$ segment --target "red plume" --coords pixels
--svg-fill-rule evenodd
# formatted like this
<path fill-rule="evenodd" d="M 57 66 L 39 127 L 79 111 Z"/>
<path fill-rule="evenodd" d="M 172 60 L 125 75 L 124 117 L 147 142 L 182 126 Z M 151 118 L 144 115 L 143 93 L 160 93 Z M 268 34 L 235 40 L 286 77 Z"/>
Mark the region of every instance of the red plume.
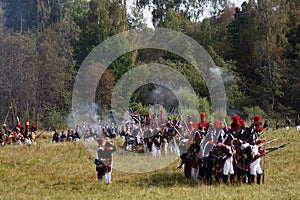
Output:
<path fill-rule="evenodd" d="M 234 128 L 235 131 L 238 131 L 242 125 L 240 122 L 236 122 Z"/>
<path fill-rule="evenodd" d="M 214 124 L 215 128 L 220 128 L 221 126 L 221 124 L 219 120 L 215 120 Z"/>
<path fill-rule="evenodd" d="M 233 118 L 233 122 L 238 122 L 240 120 L 240 116 L 236 115 L 234 115 Z"/>
<path fill-rule="evenodd" d="M 254 118 L 254 123 L 259 123 L 261 119 L 259 115 L 256 115 Z"/>
<path fill-rule="evenodd" d="M 201 124 L 204 125 L 205 123 L 205 118 L 204 113 L 202 113 L 200 114 L 201 118 Z"/>

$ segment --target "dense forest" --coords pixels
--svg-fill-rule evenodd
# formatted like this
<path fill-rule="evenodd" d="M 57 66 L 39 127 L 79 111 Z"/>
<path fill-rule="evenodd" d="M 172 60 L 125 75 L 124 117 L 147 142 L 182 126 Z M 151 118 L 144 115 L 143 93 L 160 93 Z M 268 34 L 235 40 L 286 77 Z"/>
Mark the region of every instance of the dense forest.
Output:
<path fill-rule="evenodd" d="M 8 0 L 0 0 L 0 115 L 2 120 L 7 122 L 11 126 L 15 121 L 17 116 L 23 120 L 27 119 L 35 122 L 44 127 L 64 126 L 65 117 L 71 111 L 72 91 L 76 74 L 86 56 L 99 44 L 107 38 L 123 31 L 146 27 L 143 9 L 151 9 L 152 19 L 154 28 L 162 27 L 182 32 L 195 40 L 204 47 L 214 60 L 217 66 L 221 66 L 226 89 L 228 114 L 238 113 L 246 118 L 254 113 L 273 118 L 288 116 L 294 117 L 300 110 L 300 2 L 296 0 L 250 0 L 237 7 L 225 0 L 179 0 L 136 0 L 129 6 L 126 1 L 114 0 Z M 208 90 L 205 81 L 194 70 L 191 64 L 177 56 L 167 52 L 150 49 L 143 49 L 126 54 L 116 60 L 103 75 L 100 81 L 96 95 L 96 103 L 101 104 L 104 110 L 110 110 L 110 99 L 115 83 L 121 78 L 124 73 L 138 65 L 145 63 L 156 62 L 170 66 L 179 71 L 186 77 L 199 97 L 199 103 L 202 111 L 208 113 L 210 100 Z M 159 98 L 149 102 L 149 93 L 159 90 L 164 97 L 172 96 L 172 92 L 157 85 L 152 84 L 140 88 L 132 98 L 131 107 L 145 114 L 149 105 L 159 103 Z M 198 20 L 207 6 L 211 8 L 211 17 L 202 20 Z M 168 103 L 169 110 L 177 106 L 176 102 Z"/>

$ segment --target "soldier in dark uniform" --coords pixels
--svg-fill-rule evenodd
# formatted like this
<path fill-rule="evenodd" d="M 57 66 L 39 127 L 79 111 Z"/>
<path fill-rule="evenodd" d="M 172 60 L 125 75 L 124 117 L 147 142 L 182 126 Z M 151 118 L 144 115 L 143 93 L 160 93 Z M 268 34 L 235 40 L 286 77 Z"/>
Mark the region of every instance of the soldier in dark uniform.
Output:
<path fill-rule="evenodd" d="M 181 162 L 181 163 L 178 167 L 177 169 L 180 170 L 184 164 L 184 174 L 186 178 L 191 178 L 191 170 L 190 159 L 191 153 L 187 151 L 186 151 L 180 156 Z"/>
<path fill-rule="evenodd" d="M 73 141 L 74 137 L 73 132 L 70 130 L 68 130 L 67 141 Z"/>
<path fill-rule="evenodd" d="M 80 140 L 80 136 L 78 132 L 76 131 L 75 130 L 74 137 L 74 141 L 79 142 Z"/>
<path fill-rule="evenodd" d="M 97 169 L 98 175 L 98 179 L 102 179 L 103 175 L 104 177 L 104 181 L 107 183 L 111 183 L 112 175 L 112 168 L 113 162 L 112 155 L 116 150 L 116 148 L 113 142 L 105 141 L 104 139 L 100 139 L 98 151 L 97 149 L 97 156 L 98 156 L 97 160 L 101 162 L 102 165 L 101 165 L 99 169 Z"/>
<path fill-rule="evenodd" d="M 286 130 L 289 130 L 289 128 L 291 121 L 288 117 L 289 116 L 286 116 L 285 121 L 286 126 Z"/>
<path fill-rule="evenodd" d="M 61 133 L 60 139 L 61 137 L 61 142 L 64 142 L 67 138 L 66 134 L 65 134 L 63 130 Z"/>
<path fill-rule="evenodd" d="M 56 129 L 53 135 L 52 141 L 56 143 L 58 143 L 60 140 L 59 131 L 57 130 Z"/>
<path fill-rule="evenodd" d="M 277 121 L 276 119 L 276 125 L 275 126 L 276 130 L 278 130 L 280 126 L 279 123 L 278 119 Z"/>
<path fill-rule="evenodd" d="M 268 119 L 265 119 L 263 126 L 264 129 L 268 130 L 269 128 Z"/>
<path fill-rule="evenodd" d="M 300 115 L 298 114 L 295 120 L 295 122 L 296 130 L 300 131 Z"/>
<path fill-rule="evenodd" d="M 144 133 L 143 139 L 144 145 L 144 151 L 145 153 L 153 151 L 152 150 L 152 143 L 151 136 L 152 138 L 152 133 L 149 127 L 146 127 Z"/>

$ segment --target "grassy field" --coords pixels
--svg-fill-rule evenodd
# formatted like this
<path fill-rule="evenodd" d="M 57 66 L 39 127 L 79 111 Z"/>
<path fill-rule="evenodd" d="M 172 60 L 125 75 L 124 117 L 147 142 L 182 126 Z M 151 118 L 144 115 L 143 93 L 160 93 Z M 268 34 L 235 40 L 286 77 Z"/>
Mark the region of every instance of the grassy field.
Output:
<path fill-rule="evenodd" d="M 0 171 L 2 175 L 0 183 L 0 199 L 153 199 L 251 199 L 300 199 L 300 133 L 293 130 L 287 131 L 283 130 L 269 131 L 263 136 L 268 140 L 278 137 L 280 139 L 268 147 L 280 145 L 290 140 L 291 144 L 285 148 L 273 152 L 267 155 L 264 160 L 265 172 L 265 182 L 261 185 L 250 185 L 236 184 L 235 186 L 219 185 L 208 186 L 200 183 L 196 184 L 184 178 L 183 174 L 183 170 L 179 171 L 176 168 L 181 161 L 177 160 L 168 166 L 155 172 L 148 173 L 132 174 L 113 170 L 113 184 L 106 184 L 102 181 L 97 181 L 93 155 L 87 151 L 86 147 L 81 143 L 65 143 L 55 144 L 51 143 L 51 133 L 43 135 L 35 146 L 20 145 L 5 146 L 0 149 Z"/>

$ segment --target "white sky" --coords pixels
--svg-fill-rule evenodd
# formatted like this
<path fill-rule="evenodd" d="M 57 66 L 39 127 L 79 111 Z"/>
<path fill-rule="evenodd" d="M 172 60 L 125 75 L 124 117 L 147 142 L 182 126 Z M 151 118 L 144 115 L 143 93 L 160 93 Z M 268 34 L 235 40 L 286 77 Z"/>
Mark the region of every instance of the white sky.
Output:
<path fill-rule="evenodd" d="M 241 6 L 243 2 L 246 2 L 244 1 L 248 2 L 248 0 L 230 0 L 230 1 L 235 3 L 235 5 Z"/>
<path fill-rule="evenodd" d="M 151 11 L 148 11 L 150 10 L 146 8 L 143 13 L 145 18 L 146 18 L 146 24 L 148 24 L 148 26 L 153 27 L 151 19 Z M 229 1 L 233 3 L 237 6 L 241 6 L 243 2 L 246 2 L 244 1 L 248 2 L 248 0 L 231 0 Z M 129 8 L 132 4 L 131 5 L 132 0 L 127 0 L 127 5 Z M 203 18 L 208 16 L 208 13 L 210 12 L 204 12 L 204 14 Z M 128 10 L 129 12 L 131 11 L 129 10 Z"/>

